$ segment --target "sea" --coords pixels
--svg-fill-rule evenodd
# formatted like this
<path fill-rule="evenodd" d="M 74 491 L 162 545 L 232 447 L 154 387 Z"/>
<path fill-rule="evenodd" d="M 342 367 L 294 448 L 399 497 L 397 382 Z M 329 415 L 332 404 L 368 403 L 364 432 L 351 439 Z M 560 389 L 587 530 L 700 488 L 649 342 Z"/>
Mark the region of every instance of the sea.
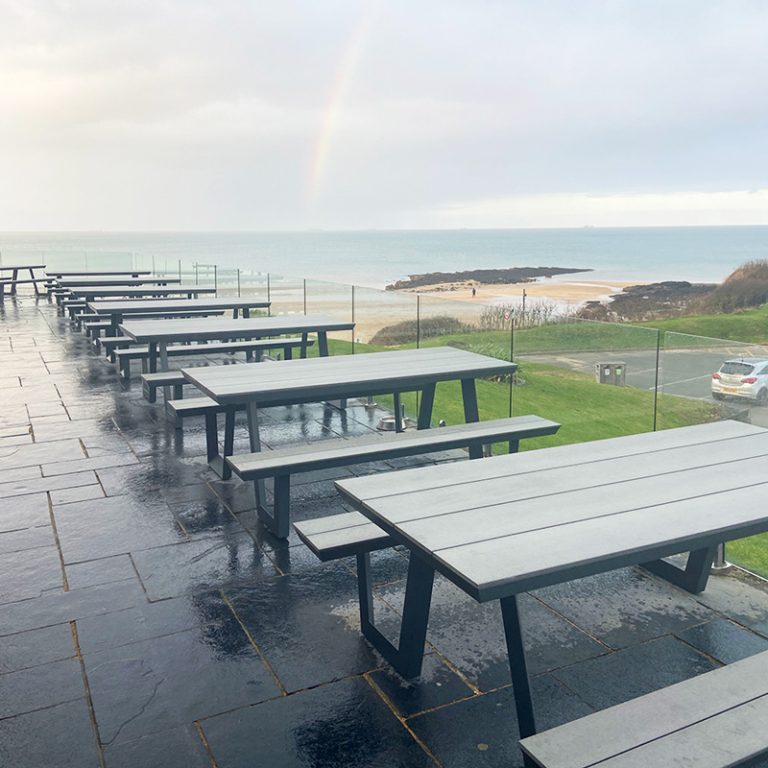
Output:
<path fill-rule="evenodd" d="M 271 273 L 379 288 L 412 274 L 490 268 L 549 266 L 593 270 L 587 274 L 563 279 L 645 282 L 680 279 L 692 282 L 720 282 L 742 262 L 768 258 L 768 226 L 701 227 L 455 230 L 245 232 L 0 232 L 0 264 L 38 261 L 59 269 L 153 268 L 157 271 L 174 272 L 181 261 L 185 272 L 195 263 L 262 273 Z"/>

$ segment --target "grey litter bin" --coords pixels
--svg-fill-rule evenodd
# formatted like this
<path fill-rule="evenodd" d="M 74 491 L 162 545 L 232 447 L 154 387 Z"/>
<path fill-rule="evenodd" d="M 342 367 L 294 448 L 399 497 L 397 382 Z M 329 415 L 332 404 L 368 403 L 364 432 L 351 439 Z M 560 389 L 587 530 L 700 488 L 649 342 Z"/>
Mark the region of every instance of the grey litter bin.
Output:
<path fill-rule="evenodd" d="M 625 386 L 626 372 L 626 362 L 599 362 L 595 364 L 595 373 L 597 382 L 607 384 L 618 386 Z"/>

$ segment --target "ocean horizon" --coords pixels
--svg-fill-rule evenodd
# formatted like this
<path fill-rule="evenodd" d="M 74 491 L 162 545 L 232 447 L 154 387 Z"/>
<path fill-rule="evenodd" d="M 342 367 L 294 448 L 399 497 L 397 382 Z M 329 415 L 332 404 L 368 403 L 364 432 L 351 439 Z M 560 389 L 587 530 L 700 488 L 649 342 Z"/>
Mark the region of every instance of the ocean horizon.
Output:
<path fill-rule="evenodd" d="M 692 282 L 720 282 L 742 262 L 768 257 L 768 226 L 681 227 L 544 229 L 496 229 L 313 231 L 282 232 L 0 232 L 0 262 L 4 264 L 34 260 L 54 268 L 104 269 L 128 264 L 168 272 L 177 270 L 179 259 L 187 270 L 195 263 L 316 279 L 379 288 L 413 274 L 511 267 L 555 267 L 593 270 L 555 279 L 642 282 L 685 280 Z"/>

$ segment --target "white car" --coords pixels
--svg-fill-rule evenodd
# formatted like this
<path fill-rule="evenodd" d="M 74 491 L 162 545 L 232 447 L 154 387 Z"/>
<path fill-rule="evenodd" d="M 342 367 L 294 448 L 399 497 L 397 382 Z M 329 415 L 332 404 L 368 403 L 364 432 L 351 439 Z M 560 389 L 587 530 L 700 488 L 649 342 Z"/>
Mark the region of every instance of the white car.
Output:
<path fill-rule="evenodd" d="M 712 374 L 711 385 L 712 396 L 719 401 L 727 397 L 744 398 L 761 405 L 768 405 L 768 359 L 747 357 L 725 361 L 717 372 Z"/>

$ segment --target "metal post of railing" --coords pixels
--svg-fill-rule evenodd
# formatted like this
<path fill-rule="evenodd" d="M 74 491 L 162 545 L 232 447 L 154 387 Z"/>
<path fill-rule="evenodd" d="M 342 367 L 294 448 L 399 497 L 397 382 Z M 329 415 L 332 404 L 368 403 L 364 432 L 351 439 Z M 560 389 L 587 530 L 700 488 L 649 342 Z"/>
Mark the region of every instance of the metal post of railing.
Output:
<path fill-rule="evenodd" d="M 151 271 L 152 275 L 156 275 L 155 266 L 155 257 L 153 254 L 151 257 Z"/>
<path fill-rule="evenodd" d="M 418 349 L 420 346 L 420 294 L 416 293 L 416 348 Z"/>
<path fill-rule="evenodd" d="M 180 282 L 182 278 L 182 261 L 180 258 L 178 261 L 178 275 Z"/>
<path fill-rule="evenodd" d="M 199 284 L 198 283 L 199 275 L 198 264 L 196 261 L 194 265 L 195 275 L 195 285 Z"/>
<path fill-rule="evenodd" d="M 510 309 L 509 313 L 510 327 L 510 339 L 509 358 L 509 362 L 512 363 L 514 358 L 514 310 Z M 509 417 L 512 418 L 513 404 L 513 399 L 514 373 L 511 373 L 509 383 Z"/>
<path fill-rule="evenodd" d="M 660 364 L 661 334 L 661 330 L 657 330 L 655 369 L 655 377 L 653 403 L 653 431 L 657 431 L 658 390 L 659 388 Z"/>
<path fill-rule="evenodd" d="M 270 305 L 268 308 L 268 316 L 271 316 L 271 282 L 270 273 L 267 273 L 267 301 Z"/>
<path fill-rule="evenodd" d="M 218 292 L 217 271 L 217 265 L 215 264 L 213 265 L 214 273 L 214 296 L 218 296 L 217 290 Z"/>
<path fill-rule="evenodd" d="M 237 294 L 238 298 L 241 297 L 241 277 L 240 272 L 241 272 L 240 268 L 237 268 Z"/>
<path fill-rule="evenodd" d="M 307 290 L 306 279 L 303 279 L 303 312 L 305 316 L 307 313 Z"/>
<path fill-rule="evenodd" d="M 715 557 L 713 561 L 712 568 L 713 571 L 724 571 L 730 568 L 731 564 L 726 561 L 725 543 L 722 543 L 717 546 Z"/>

